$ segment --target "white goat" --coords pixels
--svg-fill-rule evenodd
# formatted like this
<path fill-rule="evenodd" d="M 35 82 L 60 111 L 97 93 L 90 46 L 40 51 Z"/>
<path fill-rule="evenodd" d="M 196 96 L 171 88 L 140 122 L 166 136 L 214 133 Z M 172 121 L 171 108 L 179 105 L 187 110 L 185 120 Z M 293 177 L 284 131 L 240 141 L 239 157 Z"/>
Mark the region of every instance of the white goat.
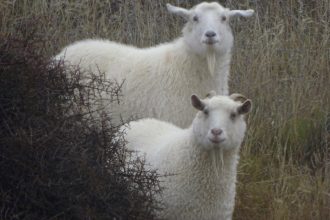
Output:
<path fill-rule="evenodd" d="M 230 18 L 237 16 L 249 17 L 253 14 L 254 10 L 230 10 L 215 2 L 211 3 L 202 2 L 189 10 L 167 4 L 168 11 L 184 18 L 187 22 L 183 30 L 183 36 L 169 43 L 161 44 L 154 47 L 142 49 L 105 40 L 86 40 L 75 43 L 66 47 L 57 55 L 55 59 L 64 59 L 68 64 L 79 65 L 83 69 L 96 73 L 104 72 L 107 78 L 119 82 L 125 81 L 122 89 L 123 99 L 120 106 L 112 106 L 111 111 L 122 115 L 124 120 L 133 115 L 140 117 L 153 117 L 174 123 L 180 126 L 188 126 L 194 114 L 192 110 L 187 107 L 189 98 L 191 94 L 205 95 L 210 89 L 214 89 L 220 94 L 228 95 L 228 78 L 231 56 L 231 49 L 233 45 L 233 37 L 229 22 Z"/>
<path fill-rule="evenodd" d="M 153 169 L 157 169 L 160 174 L 173 174 L 161 178 L 161 183 L 164 189 L 161 199 L 166 205 L 165 210 L 160 213 L 160 218 L 171 219 L 214 219 L 223 220 L 231 219 L 234 207 L 236 174 L 236 168 L 239 157 L 239 150 L 246 128 L 244 115 L 250 111 L 252 102 L 239 94 L 234 94 L 230 96 L 216 96 L 202 100 L 195 95 L 191 96 L 192 105 L 199 110 L 191 126 L 186 129 L 182 129 L 172 124 L 154 119 L 143 119 L 130 123 L 122 128 L 126 134 L 127 146 L 129 150 L 137 151 L 139 156 L 145 156 L 146 161 Z"/>

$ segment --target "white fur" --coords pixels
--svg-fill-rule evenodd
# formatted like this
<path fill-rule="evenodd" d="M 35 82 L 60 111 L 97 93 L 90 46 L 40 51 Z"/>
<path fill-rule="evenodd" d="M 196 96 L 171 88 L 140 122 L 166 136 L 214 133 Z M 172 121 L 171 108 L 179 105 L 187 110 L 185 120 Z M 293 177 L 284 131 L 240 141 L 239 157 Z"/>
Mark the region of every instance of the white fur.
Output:
<path fill-rule="evenodd" d="M 124 81 L 122 102 L 120 106 L 112 106 L 109 111 L 119 113 L 126 119 L 135 114 L 138 118 L 147 117 L 153 117 L 172 122 L 180 126 L 188 126 L 193 115 L 193 110 L 187 107 L 190 94 L 195 93 L 199 95 L 205 95 L 210 89 L 214 89 L 220 94 L 228 94 L 228 78 L 233 40 L 232 32 L 228 22 L 229 18 L 233 16 L 249 16 L 253 15 L 253 10 L 230 10 L 217 3 L 207 3 L 203 2 L 188 10 L 167 4 L 169 12 L 183 17 L 187 22 L 183 30 L 183 36 L 169 43 L 162 44 L 152 47 L 142 49 L 105 40 L 88 40 L 80 41 L 66 47 L 57 55 L 55 59 L 64 59 L 67 64 L 78 65 L 83 69 L 90 70 L 94 72 L 104 72 L 107 78 L 120 82 Z M 211 40 L 205 35 L 209 30 L 217 34 Z M 227 20 L 222 20 L 225 16 Z"/>
<path fill-rule="evenodd" d="M 167 207 L 161 212 L 159 217 L 166 219 L 178 219 L 182 220 L 187 219 L 210 219 L 224 220 L 231 219 L 234 207 L 236 174 L 236 168 L 239 157 L 239 148 L 243 139 L 246 128 L 244 114 L 251 110 L 246 108 L 244 113 L 236 113 L 245 104 L 232 100 L 229 96 L 216 96 L 202 101 L 205 106 L 204 111 L 199 111 L 190 127 L 186 129 L 182 129 L 172 124 L 154 119 L 144 119 L 130 123 L 122 128 L 126 134 L 127 146 L 130 150 L 137 151 L 139 155 L 145 156 L 146 162 L 153 169 L 157 169 L 160 175 L 171 174 L 168 176 L 163 176 L 160 180 L 164 190 L 160 199 Z M 211 129 L 215 128 L 222 129 L 222 133 L 218 136 L 212 135 Z M 251 105 L 251 101 L 248 100 L 244 103 Z M 214 139 L 219 141 L 219 143 L 212 143 Z M 237 117 L 230 117 L 234 112 Z M 203 112 L 208 111 L 207 115 Z"/>

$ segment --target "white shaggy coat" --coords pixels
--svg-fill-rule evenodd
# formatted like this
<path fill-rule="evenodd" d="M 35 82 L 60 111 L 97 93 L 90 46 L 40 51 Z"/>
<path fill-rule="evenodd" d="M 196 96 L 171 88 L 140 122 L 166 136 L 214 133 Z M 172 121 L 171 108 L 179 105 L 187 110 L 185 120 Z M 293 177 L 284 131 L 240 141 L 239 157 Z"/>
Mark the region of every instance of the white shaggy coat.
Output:
<path fill-rule="evenodd" d="M 160 213 L 160 217 L 166 219 L 202 219 L 209 220 L 213 219 L 224 220 L 231 219 L 234 207 L 235 193 L 236 172 L 239 156 L 239 148 L 244 136 L 246 125 L 242 114 L 247 113 L 251 109 L 245 109 L 244 112 L 239 113 L 234 120 L 230 117 L 232 113 L 237 113 L 240 106 L 244 105 L 223 96 L 218 96 L 204 101 L 208 113 L 207 117 L 202 111 L 198 112 L 191 126 L 186 129 L 182 129 L 172 124 L 154 119 L 144 119 L 134 122 L 130 122 L 128 127 L 122 127 L 125 131 L 129 149 L 139 152 L 140 155 L 145 156 L 146 163 L 150 164 L 151 168 L 156 169 L 162 175 L 171 174 L 160 179 L 161 183 L 164 189 L 161 199 L 167 207 Z M 222 133 L 218 138 L 219 143 L 210 142 L 216 137 L 209 132 L 213 128 L 222 128 Z"/>
<path fill-rule="evenodd" d="M 61 53 L 57 55 L 55 59 L 64 59 L 67 65 L 79 65 L 81 69 L 91 71 L 95 73 L 104 72 L 108 79 L 117 81 L 119 83 L 124 82 L 122 90 L 123 96 L 120 105 L 112 106 L 108 110 L 114 114 L 119 114 L 125 119 L 135 115 L 139 118 L 152 117 L 171 122 L 184 127 L 188 126 L 194 114 L 187 101 L 192 93 L 204 96 L 209 90 L 214 89 L 220 94 L 228 94 L 228 79 L 233 41 L 232 33 L 228 21 L 230 17 L 238 15 L 243 16 L 249 16 L 253 15 L 253 10 L 229 10 L 216 3 L 202 3 L 189 10 L 169 5 L 168 10 L 172 13 L 180 16 L 187 20 L 182 37 L 172 42 L 158 45 L 154 47 L 142 49 L 105 40 L 86 40 L 74 43 L 63 49 Z M 217 34 L 213 37 L 206 37 L 207 31 Z M 220 20 L 225 16 L 227 20 Z"/>

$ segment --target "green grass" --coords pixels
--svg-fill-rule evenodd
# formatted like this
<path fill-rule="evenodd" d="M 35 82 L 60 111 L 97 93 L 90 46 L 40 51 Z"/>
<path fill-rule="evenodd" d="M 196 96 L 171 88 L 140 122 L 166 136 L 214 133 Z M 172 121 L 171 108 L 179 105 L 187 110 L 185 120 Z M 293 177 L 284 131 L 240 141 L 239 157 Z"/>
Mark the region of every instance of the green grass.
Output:
<path fill-rule="evenodd" d="M 252 8 L 256 10 L 256 14 L 253 18 L 232 20 L 232 25 L 235 36 L 235 46 L 233 53 L 230 87 L 231 91 L 243 93 L 254 101 L 254 108 L 248 119 L 249 127 L 241 153 L 238 182 L 237 202 L 234 219 L 330 219 L 330 52 L 330 4 L 328 0 L 311 1 L 307 0 L 293 1 L 241 1 L 235 0 L 222 3 L 231 8 Z M 179 35 L 184 21 L 168 14 L 165 9 L 165 1 L 140 0 L 136 1 L 123 0 L 117 1 L 89 1 L 85 0 L 75 1 L 41 1 L 9 0 L 0 2 L 1 34 L 12 33 L 14 26 L 23 25 L 22 20 L 26 18 L 39 17 L 41 22 L 31 25 L 31 29 L 51 39 L 52 44 L 48 45 L 48 54 L 53 55 L 59 52 L 60 48 L 76 40 L 87 38 L 105 38 L 140 46 L 148 46 L 171 40 Z M 190 7 L 199 1 L 181 1 L 183 7 Z"/>

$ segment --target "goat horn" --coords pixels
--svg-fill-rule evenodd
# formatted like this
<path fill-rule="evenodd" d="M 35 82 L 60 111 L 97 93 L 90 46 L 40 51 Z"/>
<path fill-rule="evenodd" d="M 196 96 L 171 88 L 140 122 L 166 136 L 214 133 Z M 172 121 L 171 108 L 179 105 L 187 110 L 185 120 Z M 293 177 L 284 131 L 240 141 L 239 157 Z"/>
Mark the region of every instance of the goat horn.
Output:
<path fill-rule="evenodd" d="M 210 91 L 210 92 L 206 94 L 206 98 L 210 98 L 216 95 L 216 92 L 213 90 Z"/>
<path fill-rule="evenodd" d="M 242 103 L 248 99 L 243 95 L 238 93 L 234 93 L 230 95 L 230 98 L 234 100 L 235 101 L 241 101 Z"/>

